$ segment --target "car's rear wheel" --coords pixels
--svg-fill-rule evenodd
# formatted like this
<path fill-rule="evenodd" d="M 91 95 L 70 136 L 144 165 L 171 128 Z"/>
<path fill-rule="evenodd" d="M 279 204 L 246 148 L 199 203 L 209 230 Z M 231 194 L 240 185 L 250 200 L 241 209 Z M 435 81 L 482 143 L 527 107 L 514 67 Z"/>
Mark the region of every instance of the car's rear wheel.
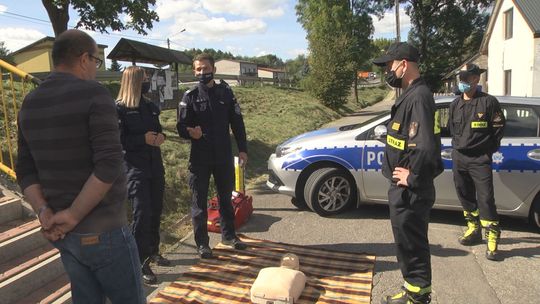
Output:
<path fill-rule="evenodd" d="M 337 168 L 322 168 L 313 172 L 306 181 L 306 185 L 304 189 L 304 196 L 307 206 L 316 213 L 322 216 L 328 216 L 338 214 L 348 209 L 357 200 L 357 195 L 356 186 L 352 177 L 345 170 Z"/>

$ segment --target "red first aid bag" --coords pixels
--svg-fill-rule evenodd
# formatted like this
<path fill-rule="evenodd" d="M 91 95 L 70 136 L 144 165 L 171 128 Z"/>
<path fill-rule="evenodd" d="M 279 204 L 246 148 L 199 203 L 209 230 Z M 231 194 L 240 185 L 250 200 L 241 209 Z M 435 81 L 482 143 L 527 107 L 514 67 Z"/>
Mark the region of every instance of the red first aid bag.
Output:
<path fill-rule="evenodd" d="M 237 229 L 247 222 L 253 212 L 252 197 L 245 195 L 245 180 L 244 169 L 239 162 L 239 158 L 235 157 L 235 191 L 232 192 L 231 202 L 235 218 L 234 222 L 235 226 L 235 229 Z M 208 202 L 208 219 L 207 221 L 208 231 L 219 233 L 221 232 L 220 225 L 219 202 L 218 197 L 213 197 Z"/>
<path fill-rule="evenodd" d="M 231 202 L 233 209 L 235 218 L 234 223 L 236 229 L 237 229 L 247 222 L 253 212 L 252 197 L 239 192 L 233 192 Z M 214 197 L 208 201 L 208 219 L 207 221 L 208 231 L 219 233 L 221 232 L 220 225 L 219 202 L 218 197 Z"/>

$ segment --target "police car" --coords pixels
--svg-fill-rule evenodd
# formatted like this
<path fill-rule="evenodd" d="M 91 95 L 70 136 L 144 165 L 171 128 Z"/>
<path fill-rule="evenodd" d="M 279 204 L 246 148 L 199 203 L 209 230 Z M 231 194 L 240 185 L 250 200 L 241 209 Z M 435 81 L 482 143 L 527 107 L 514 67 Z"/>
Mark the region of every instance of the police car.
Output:
<path fill-rule="evenodd" d="M 267 186 L 277 192 L 293 197 L 292 203 L 299 208 L 307 207 L 322 216 L 328 216 L 340 213 L 352 206 L 358 206 L 363 203 L 387 204 L 388 181 L 382 176 L 381 169 L 385 145 L 386 125 L 390 118 L 389 111 L 362 123 L 334 128 L 321 129 L 294 137 L 279 145 L 268 161 L 269 175 Z M 540 229 L 540 98 L 526 98 L 503 96 L 498 98 L 506 118 L 506 126 L 500 149 L 493 156 L 494 186 L 496 203 L 499 214 L 527 218 Z M 454 189 L 452 169 L 452 155 L 451 139 L 447 126 L 449 105 L 453 98 L 445 97 L 436 100 L 441 130 L 442 149 L 441 155 L 446 169 L 435 181 L 437 196 L 434 208 L 452 210 L 463 210 Z"/>

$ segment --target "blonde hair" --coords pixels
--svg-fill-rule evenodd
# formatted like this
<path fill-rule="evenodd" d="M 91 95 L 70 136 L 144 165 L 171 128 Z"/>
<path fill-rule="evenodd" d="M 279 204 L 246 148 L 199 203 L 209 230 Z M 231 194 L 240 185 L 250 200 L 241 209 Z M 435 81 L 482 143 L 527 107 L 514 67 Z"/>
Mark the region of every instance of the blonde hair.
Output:
<path fill-rule="evenodd" d="M 141 98 L 142 83 L 144 79 L 145 73 L 144 69 L 140 67 L 136 66 L 128 66 L 124 71 L 122 75 L 121 84 L 117 99 L 119 103 L 129 108 L 136 108 L 139 106 L 139 102 Z"/>

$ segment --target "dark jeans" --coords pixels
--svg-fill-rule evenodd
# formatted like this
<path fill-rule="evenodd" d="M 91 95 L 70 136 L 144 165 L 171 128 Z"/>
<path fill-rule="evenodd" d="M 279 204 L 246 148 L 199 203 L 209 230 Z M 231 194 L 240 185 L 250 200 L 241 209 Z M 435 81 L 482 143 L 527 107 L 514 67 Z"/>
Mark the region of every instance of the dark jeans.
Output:
<path fill-rule="evenodd" d="M 205 165 L 190 165 L 190 175 L 189 184 L 192 192 L 191 211 L 195 239 L 197 246 L 208 246 L 209 242 L 207 223 L 208 216 L 207 207 L 209 180 L 213 174 L 218 194 L 221 220 L 220 223 L 222 239 L 230 240 L 236 237 L 234 222 L 234 213 L 231 201 L 231 197 L 234 186 L 234 167 L 231 161 L 231 164 Z"/>
<path fill-rule="evenodd" d="M 69 233 L 62 239 L 52 243 L 60 251 L 62 262 L 71 282 L 71 292 L 74 303 L 105 303 L 105 297 L 109 298 L 112 303 L 147 303 L 144 293 L 141 280 L 141 268 L 134 239 L 127 226 L 99 234 L 89 234 Z"/>
<path fill-rule="evenodd" d="M 430 212 L 435 200 L 435 189 L 433 185 L 426 185 L 424 189 L 419 189 L 413 190 L 392 184 L 388 192 L 391 223 L 397 251 L 397 259 L 403 276 L 406 282 L 415 286 L 422 288 L 430 287 L 432 278 L 430 257 L 430 250 L 428 236 L 428 227 Z"/>
<path fill-rule="evenodd" d="M 159 253 L 160 235 L 160 225 L 163 206 L 164 177 L 145 178 L 141 177 L 135 178 L 130 177 L 128 183 L 128 197 L 133 207 L 133 215 L 132 232 L 135 238 L 141 263 L 151 255 Z"/>
<path fill-rule="evenodd" d="M 475 156 L 469 156 L 454 149 L 452 153 L 454 181 L 458 197 L 465 211 L 471 212 L 479 209 L 480 213 L 480 218 L 484 220 L 494 221 L 498 221 L 498 216 L 495 203 L 493 183 L 492 164 L 491 154 L 483 154 Z"/>

